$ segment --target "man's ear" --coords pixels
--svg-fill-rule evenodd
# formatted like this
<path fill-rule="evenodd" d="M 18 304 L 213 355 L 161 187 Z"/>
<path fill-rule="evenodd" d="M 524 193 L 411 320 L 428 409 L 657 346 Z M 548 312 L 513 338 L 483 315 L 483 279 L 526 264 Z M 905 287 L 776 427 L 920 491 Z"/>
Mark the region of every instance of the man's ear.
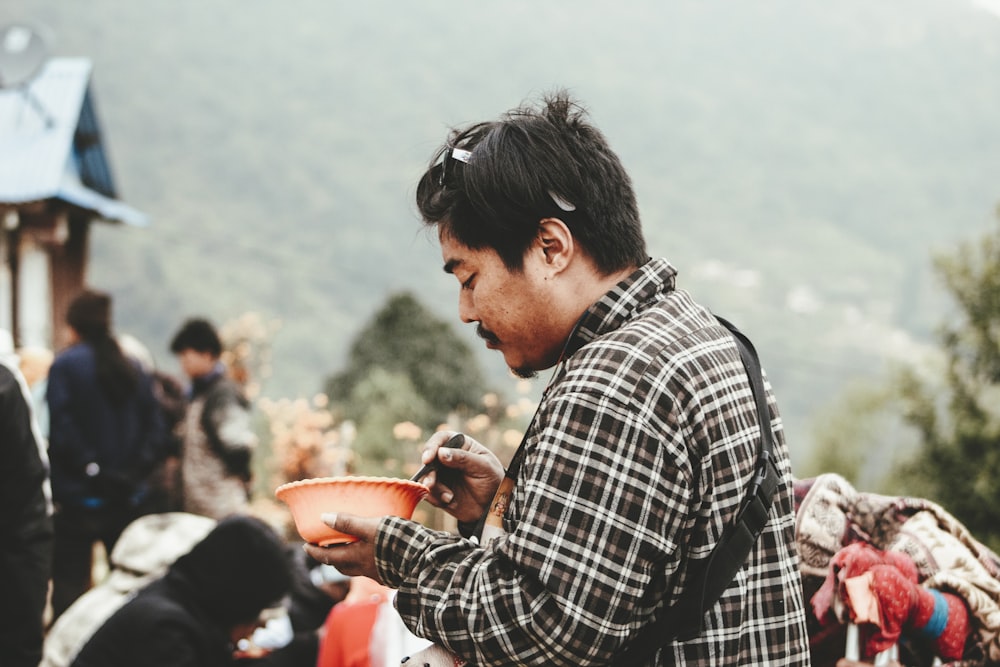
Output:
<path fill-rule="evenodd" d="M 560 271 L 566 267 L 572 259 L 575 252 L 575 244 L 572 234 L 564 222 L 557 218 L 545 218 L 540 221 L 536 237 L 536 244 L 543 253 L 546 263 L 554 269 Z"/>

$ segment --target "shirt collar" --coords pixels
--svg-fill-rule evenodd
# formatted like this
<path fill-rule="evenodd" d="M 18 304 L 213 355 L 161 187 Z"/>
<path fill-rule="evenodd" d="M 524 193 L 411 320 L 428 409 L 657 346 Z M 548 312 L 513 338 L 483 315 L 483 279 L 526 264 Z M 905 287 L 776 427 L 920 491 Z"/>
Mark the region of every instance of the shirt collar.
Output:
<path fill-rule="evenodd" d="M 198 395 L 206 390 L 210 386 L 215 383 L 218 379 L 224 375 L 225 371 L 225 367 L 221 362 L 217 362 L 211 371 L 201 376 L 192 379 L 190 389 L 190 394 L 194 396 Z"/>
<path fill-rule="evenodd" d="M 650 304 L 659 300 L 663 294 L 673 291 L 675 287 L 676 269 L 664 258 L 650 260 L 620 282 L 583 313 L 566 344 L 564 357 L 569 357 L 590 341 L 617 329 Z"/>

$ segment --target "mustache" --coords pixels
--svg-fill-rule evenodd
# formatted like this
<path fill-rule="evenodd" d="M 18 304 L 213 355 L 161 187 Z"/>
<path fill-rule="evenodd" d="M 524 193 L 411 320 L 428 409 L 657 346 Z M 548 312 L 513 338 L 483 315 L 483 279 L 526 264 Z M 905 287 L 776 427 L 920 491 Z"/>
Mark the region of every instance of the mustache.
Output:
<path fill-rule="evenodd" d="M 477 336 L 487 341 L 496 345 L 500 342 L 499 338 L 492 332 L 487 329 L 481 324 L 477 325 L 476 332 Z"/>

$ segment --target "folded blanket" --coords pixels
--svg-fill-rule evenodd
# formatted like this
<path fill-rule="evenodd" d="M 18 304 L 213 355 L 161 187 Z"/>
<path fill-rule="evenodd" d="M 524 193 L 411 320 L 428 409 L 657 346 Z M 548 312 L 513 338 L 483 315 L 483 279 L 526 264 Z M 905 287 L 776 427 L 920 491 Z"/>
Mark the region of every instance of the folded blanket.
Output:
<path fill-rule="evenodd" d="M 1000 557 L 975 539 L 961 523 L 936 503 L 920 498 L 890 496 L 859 492 L 840 475 L 825 474 L 814 478 L 796 481 L 796 536 L 800 554 L 803 583 L 808 595 L 818 592 L 827 578 L 833 558 L 843 547 L 860 542 L 886 552 L 899 552 L 908 555 L 916 568 L 919 582 L 923 587 L 953 594 L 961 598 L 969 611 L 975 645 L 966 649 L 966 661 L 974 654 L 991 663 L 1000 662 Z"/>

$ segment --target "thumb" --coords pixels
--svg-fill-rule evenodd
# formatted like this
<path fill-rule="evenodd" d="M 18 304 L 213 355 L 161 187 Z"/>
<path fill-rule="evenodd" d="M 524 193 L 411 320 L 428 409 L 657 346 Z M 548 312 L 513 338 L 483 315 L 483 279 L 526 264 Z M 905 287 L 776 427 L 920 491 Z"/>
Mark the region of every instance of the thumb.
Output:
<path fill-rule="evenodd" d="M 333 529 L 345 534 L 357 537 L 362 535 L 361 518 L 355 515 L 346 513 L 322 513 L 320 519 L 328 526 Z"/>

